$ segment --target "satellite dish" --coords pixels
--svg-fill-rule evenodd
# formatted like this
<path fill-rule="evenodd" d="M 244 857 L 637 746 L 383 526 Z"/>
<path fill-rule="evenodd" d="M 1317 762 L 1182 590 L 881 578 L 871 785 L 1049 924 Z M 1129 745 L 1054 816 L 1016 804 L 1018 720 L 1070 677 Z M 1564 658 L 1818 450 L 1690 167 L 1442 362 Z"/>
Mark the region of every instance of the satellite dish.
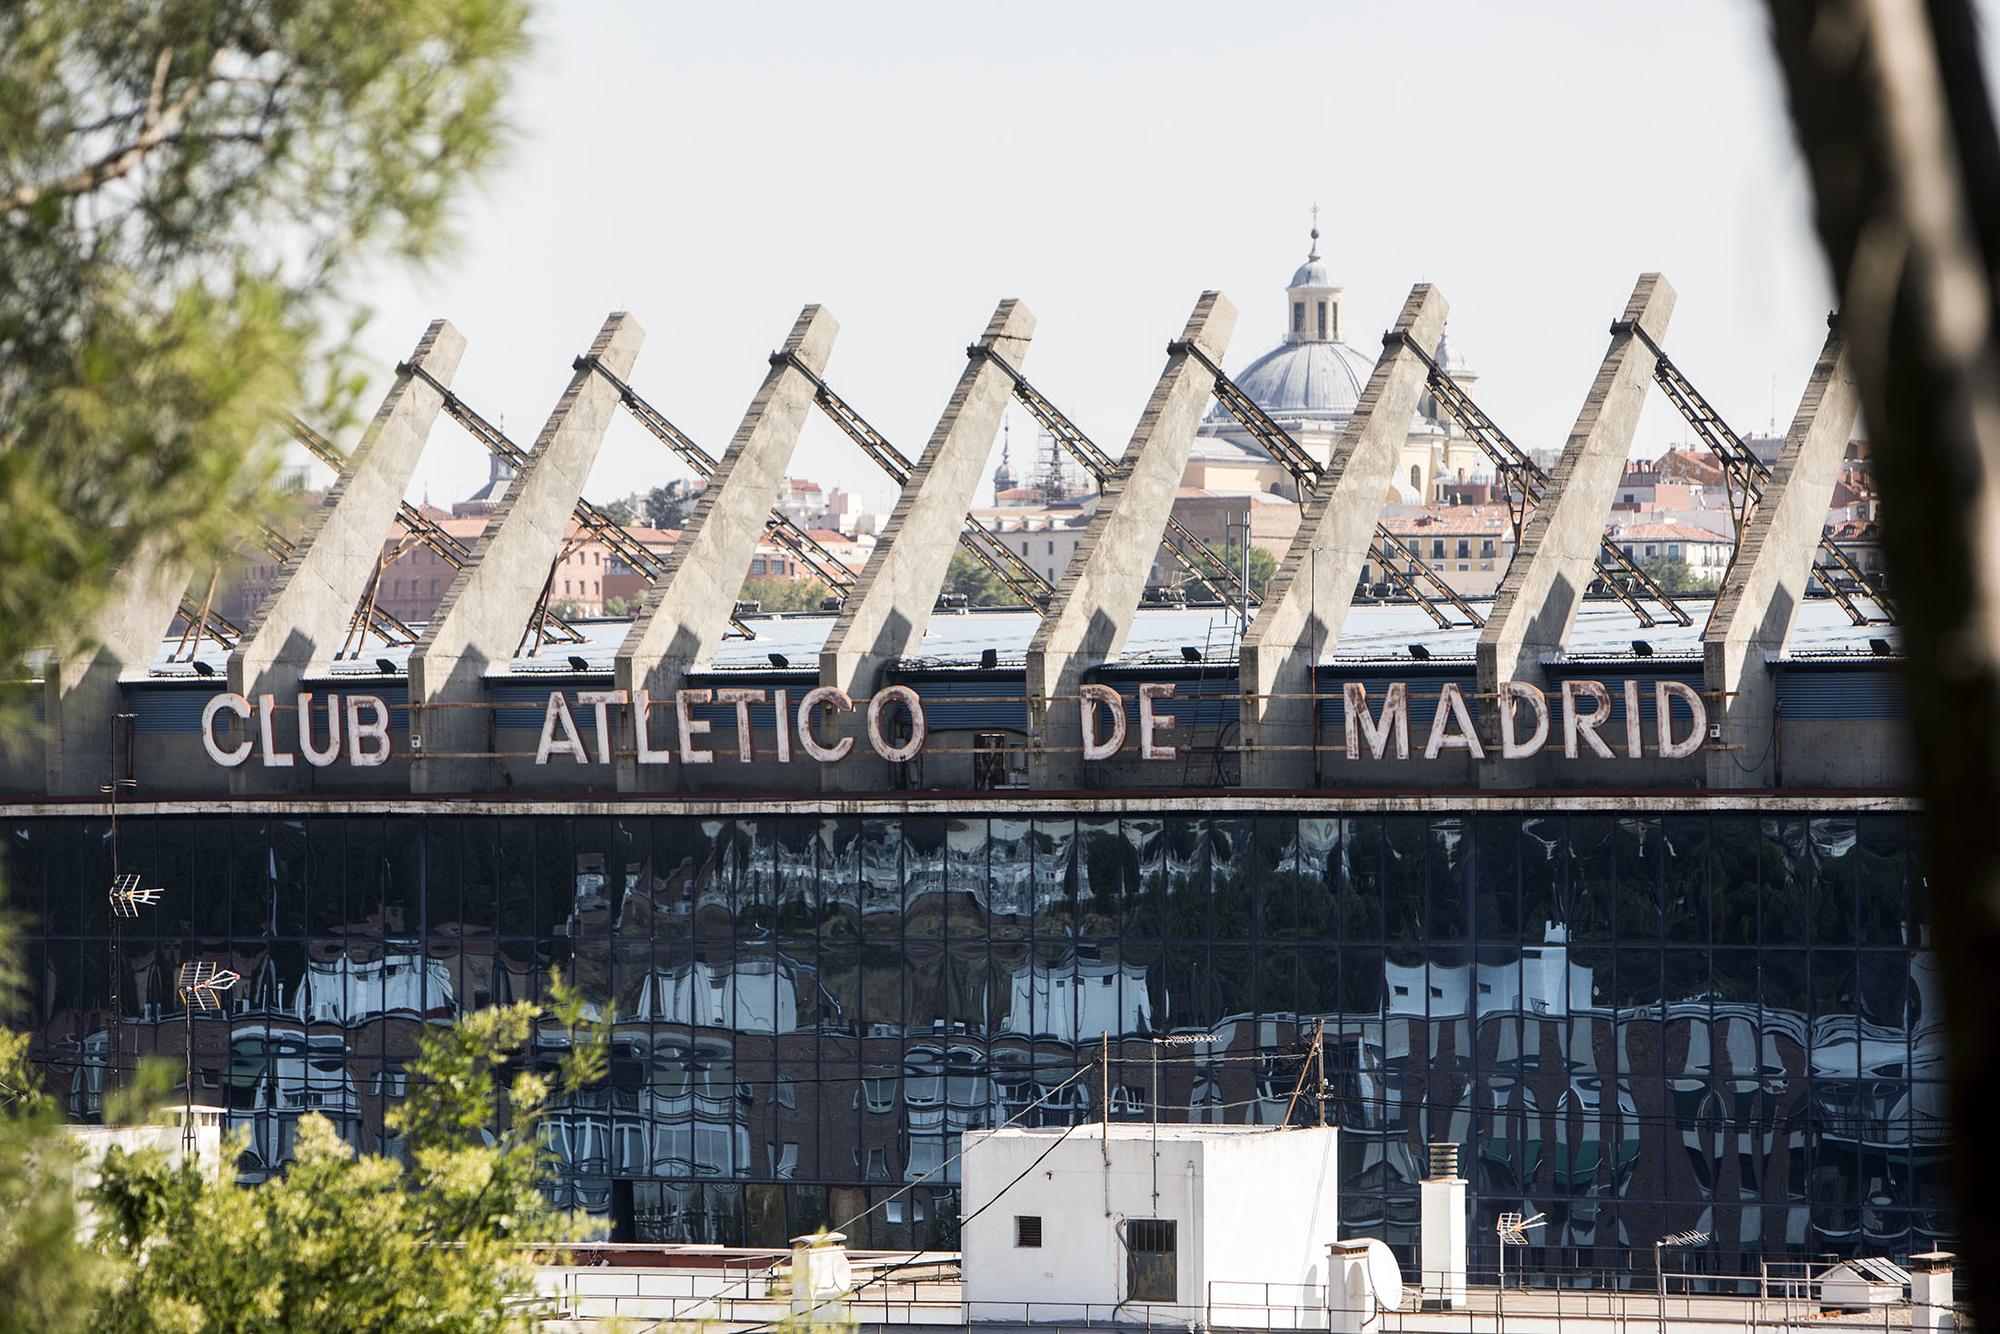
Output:
<path fill-rule="evenodd" d="M 1404 1283 L 1399 1264 L 1389 1246 L 1381 1238 L 1364 1238 L 1367 1251 L 1367 1271 L 1378 1303 L 1384 1310 L 1400 1310 L 1404 1296 Z"/>

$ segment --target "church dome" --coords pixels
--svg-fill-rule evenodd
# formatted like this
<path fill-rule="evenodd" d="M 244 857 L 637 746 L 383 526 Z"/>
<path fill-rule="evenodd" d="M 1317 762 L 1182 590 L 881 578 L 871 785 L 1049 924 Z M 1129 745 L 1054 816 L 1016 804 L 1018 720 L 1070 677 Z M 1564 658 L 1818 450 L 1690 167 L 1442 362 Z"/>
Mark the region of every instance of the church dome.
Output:
<path fill-rule="evenodd" d="M 1340 320 L 1341 291 L 1319 253 L 1319 233 L 1315 219 L 1309 252 L 1286 287 L 1287 332 L 1283 341 L 1232 377 L 1250 399 L 1279 420 L 1341 423 L 1351 416 L 1374 369 L 1374 359 L 1344 343 Z M 1219 428 L 1234 422 L 1233 416 L 1218 402 L 1207 415 L 1206 422 Z"/>
<path fill-rule="evenodd" d="M 1249 398 L 1274 417 L 1316 420 L 1343 420 L 1353 413 L 1374 367 L 1374 361 L 1347 344 L 1339 342 L 1302 341 L 1283 344 L 1260 357 L 1233 378 Z M 1210 421 L 1228 417 L 1227 411 L 1218 404 L 1209 414 Z"/>
<path fill-rule="evenodd" d="M 1324 263 L 1318 256 L 1316 251 L 1297 269 L 1288 284 L 1288 288 L 1318 287 L 1322 288 L 1335 286 L 1328 269 Z"/>

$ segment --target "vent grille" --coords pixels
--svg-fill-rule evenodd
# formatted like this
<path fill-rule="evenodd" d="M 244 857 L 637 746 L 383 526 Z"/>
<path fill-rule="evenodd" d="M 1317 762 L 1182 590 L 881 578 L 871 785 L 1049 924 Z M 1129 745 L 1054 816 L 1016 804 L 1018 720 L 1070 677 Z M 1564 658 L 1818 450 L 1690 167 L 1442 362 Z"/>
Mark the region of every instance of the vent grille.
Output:
<path fill-rule="evenodd" d="M 1040 1248 L 1043 1244 L 1043 1220 L 1041 1216 L 1015 1216 L 1015 1243 L 1018 1248 Z"/>

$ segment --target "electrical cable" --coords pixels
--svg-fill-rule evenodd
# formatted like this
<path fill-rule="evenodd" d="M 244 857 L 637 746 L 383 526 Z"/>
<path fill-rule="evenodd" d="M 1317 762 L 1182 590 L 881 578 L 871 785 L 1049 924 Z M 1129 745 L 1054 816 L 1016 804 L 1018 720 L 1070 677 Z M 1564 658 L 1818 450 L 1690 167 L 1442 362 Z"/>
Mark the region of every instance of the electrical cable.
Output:
<path fill-rule="evenodd" d="M 996 1204 L 1016 1185 L 1024 1179 L 1066 1140 L 1072 1132 L 1089 1123 L 1077 1122 L 1071 1124 L 1020 1173 L 990 1199 L 971 1214 L 958 1219 L 961 1229 Z M 916 1263 L 926 1252 L 918 1250 L 910 1252 L 910 1257 L 881 1271 L 843 1295 L 840 1300 L 845 1301 L 873 1285 L 884 1281 L 897 1272 Z M 754 1334 L 746 1330 L 737 1334 Z"/>
<path fill-rule="evenodd" d="M 1086 1122 L 1075 1122 L 1065 1128 L 1033 1162 L 976 1211 L 958 1220 L 961 1228 L 1000 1200 L 1010 1190 L 1029 1174 L 1078 1128 Z M 838 1300 L 845 1301 L 874 1284 L 884 1281 L 891 1275 L 915 1263 L 924 1252 L 918 1250 L 910 1252 L 910 1258 L 889 1267 L 840 1296 Z M 853 1224 L 868 1216 L 875 1208 L 896 1198 L 921 1182 L 924 1178 L 920 1178 L 864 1211 L 832 1231 L 844 1233 Z M 776 1319 L 746 1329 L 735 1331 L 734 1334 L 756 1334 L 780 1322 Z M 964 1156 L 970 1146 L 968 1145 L 946 1162 L 955 1161 Z M 652 1329 L 657 1330 L 666 1321 L 656 1322 Z M 1073 1079 L 1087 1072 L 1087 1067 L 1083 1070 L 1079 1070 Z M 940 1164 L 933 1172 L 940 1170 L 945 1164 Z M 817 1309 L 817 1303 L 813 1309 Z"/>

